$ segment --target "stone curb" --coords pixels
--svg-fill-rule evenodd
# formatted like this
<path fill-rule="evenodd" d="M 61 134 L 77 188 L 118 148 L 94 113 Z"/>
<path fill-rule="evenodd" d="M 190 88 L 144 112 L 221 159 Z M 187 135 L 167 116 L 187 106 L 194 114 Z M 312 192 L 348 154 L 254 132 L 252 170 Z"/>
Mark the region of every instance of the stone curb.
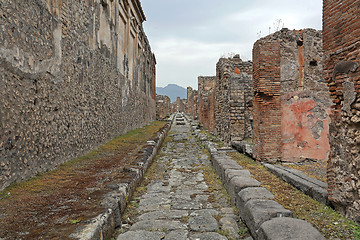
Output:
<path fill-rule="evenodd" d="M 275 197 L 266 188 L 260 187 L 260 182 L 251 177 L 251 174 L 245 170 L 235 161 L 226 155 L 223 151 L 219 151 L 214 143 L 207 141 L 204 146 L 210 153 L 213 166 L 216 172 L 223 182 L 227 190 L 234 205 L 238 208 L 240 217 L 244 220 L 250 231 L 254 239 L 269 240 L 294 239 L 325 239 L 318 230 L 314 228 L 311 224 L 301 220 L 291 218 L 293 213 L 286 209 L 280 204 L 272 200 Z M 279 218 L 283 227 L 278 227 L 275 231 L 271 231 L 273 225 L 277 223 Z M 287 225 L 286 219 L 291 219 Z M 305 235 L 307 238 L 300 238 Z M 198 137 L 199 134 L 194 134 Z M 285 237 L 293 236 L 289 238 Z M 301 236 L 298 238 L 297 235 Z"/>
<path fill-rule="evenodd" d="M 143 153 L 143 157 L 134 162 L 138 165 L 127 167 L 126 165 L 123 170 L 131 172 L 132 177 L 130 181 L 125 183 L 113 184 L 105 186 L 113 190 L 105 195 L 101 203 L 104 208 L 104 213 L 100 214 L 96 217 L 87 221 L 86 225 L 80 227 L 73 232 L 70 236 L 71 239 L 87 240 L 110 239 L 116 228 L 121 226 L 121 216 L 125 210 L 127 204 L 127 200 L 131 198 L 136 188 L 141 182 L 147 169 L 151 164 L 154 158 L 162 144 L 174 120 L 171 120 L 162 130 L 158 132 L 158 135 L 155 141 L 148 141 L 146 146 L 142 149 Z"/>
<path fill-rule="evenodd" d="M 239 152 L 247 155 L 253 158 L 253 148 L 252 144 L 246 141 L 232 141 L 231 144 L 231 146 Z"/>
<path fill-rule="evenodd" d="M 303 192 L 321 203 L 325 205 L 329 205 L 328 195 L 327 188 L 327 184 L 318 180 L 314 179 L 310 177 L 298 170 L 276 165 L 268 164 L 263 164 L 269 171 L 281 178 L 286 182 L 292 185 Z"/>
<path fill-rule="evenodd" d="M 268 164 L 264 163 L 263 165 L 271 172 L 285 181 L 298 189 L 307 195 L 313 198 L 323 204 L 330 206 L 330 202 L 328 199 L 327 184 L 323 182 L 308 176 L 301 171 L 283 166 L 277 165 Z M 233 141 L 230 145 L 239 152 L 247 155 L 253 158 L 252 146 L 249 142 L 243 141 Z"/>

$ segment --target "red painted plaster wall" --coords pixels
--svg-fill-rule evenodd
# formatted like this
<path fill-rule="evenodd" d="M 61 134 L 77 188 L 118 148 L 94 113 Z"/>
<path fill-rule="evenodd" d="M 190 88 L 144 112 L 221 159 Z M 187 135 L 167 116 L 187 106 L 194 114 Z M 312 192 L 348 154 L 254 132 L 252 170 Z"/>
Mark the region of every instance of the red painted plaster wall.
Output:
<path fill-rule="evenodd" d="M 319 161 L 326 161 L 328 158 L 330 147 L 328 137 L 329 137 L 330 109 L 327 110 L 327 114 L 325 118 L 320 114 L 316 114 L 317 106 L 320 104 L 310 97 L 299 97 L 300 94 L 292 93 L 293 97 L 286 101 L 283 101 L 281 111 L 282 155 L 282 161 L 297 162 L 309 159 Z"/>

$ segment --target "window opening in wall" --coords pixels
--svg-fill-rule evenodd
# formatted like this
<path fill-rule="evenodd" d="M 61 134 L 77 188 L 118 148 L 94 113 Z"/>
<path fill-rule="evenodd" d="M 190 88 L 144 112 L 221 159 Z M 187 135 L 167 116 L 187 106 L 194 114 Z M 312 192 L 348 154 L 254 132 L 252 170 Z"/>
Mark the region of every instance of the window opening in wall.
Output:
<path fill-rule="evenodd" d="M 317 66 L 318 65 L 316 60 L 311 60 L 313 61 L 310 61 L 309 65 L 310 63 L 310 66 Z"/>

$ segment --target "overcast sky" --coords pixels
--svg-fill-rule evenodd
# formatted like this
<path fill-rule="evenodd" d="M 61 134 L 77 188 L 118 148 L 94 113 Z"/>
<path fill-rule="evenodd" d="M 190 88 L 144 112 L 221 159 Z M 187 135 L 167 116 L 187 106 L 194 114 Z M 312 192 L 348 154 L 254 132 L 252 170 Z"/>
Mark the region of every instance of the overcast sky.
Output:
<path fill-rule="evenodd" d="M 220 57 L 226 57 L 233 53 L 239 54 L 243 60 L 252 60 L 252 46 L 259 37 L 264 37 L 277 28 L 285 27 L 291 29 L 314 28 L 320 30 L 322 26 L 322 0 L 316 0 L 238 0 L 141 0 L 147 20 L 144 24 L 144 28 L 150 42 L 151 47 L 157 59 L 157 86 L 162 87 L 172 83 L 185 87 L 190 86 L 197 89 L 197 76 L 214 76 L 216 63 Z"/>

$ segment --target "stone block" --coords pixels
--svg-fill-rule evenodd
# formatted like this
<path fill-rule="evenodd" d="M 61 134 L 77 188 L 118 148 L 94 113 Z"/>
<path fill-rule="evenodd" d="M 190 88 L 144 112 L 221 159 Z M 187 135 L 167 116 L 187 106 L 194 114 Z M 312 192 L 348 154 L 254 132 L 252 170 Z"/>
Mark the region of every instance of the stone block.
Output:
<path fill-rule="evenodd" d="M 249 187 L 259 187 L 261 183 L 258 181 L 250 177 L 236 177 L 232 178 L 227 186 L 224 187 L 226 187 L 229 194 L 232 202 L 235 203 L 236 197 L 237 194 L 242 190 Z"/>
<path fill-rule="evenodd" d="M 70 238 L 77 239 L 81 239 L 96 240 L 104 238 L 105 239 L 110 239 L 115 229 L 114 212 L 110 209 L 109 209 L 104 213 L 99 215 L 93 219 L 86 225 L 79 228 L 74 232 L 70 235 Z"/>
<path fill-rule="evenodd" d="M 231 169 L 226 169 L 224 174 L 225 178 L 225 184 L 228 184 L 230 180 L 234 177 L 239 176 L 246 176 L 250 177 L 252 176 L 249 170 L 245 170 Z"/>
<path fill-rule="evenodd" d="M 239 211 L 239 215 L 243 218 L 244 214 L 245 205 L 249 200 L 256 199 L 263 199 L 272 200 L 275 198 L 273 194 L 263 187 L 249 187 L 242 190 L 236 195 L 236 199 L 235 200 L 236 206 Z"/>
<path fill-rule="evenodd" d="M 191 217 L 188 222 L 189 224 L 189 226 L 192 231 L 201 232 L 214 232 L 218 230 L 219 228 L 218 224 L 216 219 L 210 215 L 199 215 L 197 216 Z"/>
<path fill-rule="evenodd" d="M 261 225 L 259 230 L 257 234 L 259 240 L 286 240 L 290 239 L 295 240 L 325 240 L 326 238 L 316 229 L 309 223 L 305 221 L 297 219 L 285 217 L 278 217 L 265 222 Z"/>
<path fill-rule="evenodd" d="M 141 230 L 137 230 L 139 231 L 129 231 L 125 233 L 120 234 L 117 239 L 118 240 L 136 240 L 140 239 L 155 240 L 162 239 L 165 237 L 165 233 L 163 232 L 147 231 Z"/>
<path fill-rule="evenodd" d="M 265 222 L 273 218 L 280 217 L 292 217 L 292 211 L 286 210 L 283 206 L 276 202 L 272 200 L 257 199 L 253 199 L 248 201 L 245 205 L 244 209 L 243 218 L 245 221 L 253 236 L 257 236 L 257 232 L 261 225 Z"/>

